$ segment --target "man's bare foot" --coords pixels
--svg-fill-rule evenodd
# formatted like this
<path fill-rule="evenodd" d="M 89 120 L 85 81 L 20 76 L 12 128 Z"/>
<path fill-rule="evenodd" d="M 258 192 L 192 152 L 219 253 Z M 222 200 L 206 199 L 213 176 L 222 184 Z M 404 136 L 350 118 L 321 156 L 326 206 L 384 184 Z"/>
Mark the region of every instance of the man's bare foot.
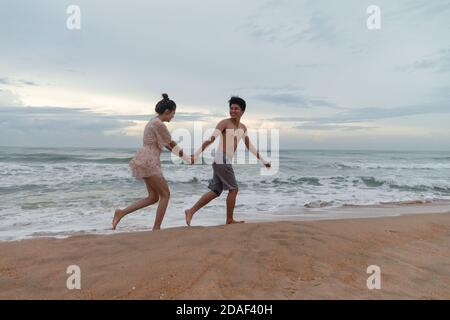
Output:
<path fill-rule="evenodd" d="M 185 213 L 186 223 L 189 227 L 193 216 L 193 215 L 192 211 L 190 209 L 186 209 L 188 210 L 185 210 Z"/>
<path fill-rule="evenodd" d="M 233 219 L 231 220 L 227 220 L 226 223 L 227 224 L 243 223 L 246 221 L 238 221 Z"/>
<path fill-rule="evenodd" d="M 114 217 L 112 223 L 112 230 L 115 230 L 117 225 L 120 221 L 122 219 L 123 215 L 122 211 L 120 209 L 116 209 L 115 212 Z"/>

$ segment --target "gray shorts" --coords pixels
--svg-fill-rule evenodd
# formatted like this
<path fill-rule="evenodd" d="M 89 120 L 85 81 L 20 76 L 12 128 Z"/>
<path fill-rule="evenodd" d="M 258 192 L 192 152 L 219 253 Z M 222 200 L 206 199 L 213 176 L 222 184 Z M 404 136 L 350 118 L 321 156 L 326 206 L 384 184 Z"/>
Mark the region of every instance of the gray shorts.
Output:
<path fill-rule="evenodd" d="M 238 187 L 235 176 L 233 168 L 231 164 L 222 164 L 212 163 L 213 173 L 213 177 L 210 181 L 208 188 L 214 192 L 219 196 L 225 190 L 229 190 L 238 189 Z"/>

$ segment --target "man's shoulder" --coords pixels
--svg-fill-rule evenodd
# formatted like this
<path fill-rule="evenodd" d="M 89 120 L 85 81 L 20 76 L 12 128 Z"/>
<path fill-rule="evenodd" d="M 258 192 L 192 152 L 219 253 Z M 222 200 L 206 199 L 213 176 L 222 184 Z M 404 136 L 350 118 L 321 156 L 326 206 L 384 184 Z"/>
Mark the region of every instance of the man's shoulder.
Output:
<path fill-rule="evenodd" d="M 230 118 L 227 118 L 223 119 L 218 122 L 218 126 L 227 126 L 231 124 L 231 120 Z"/>
<path fill-rule="evenodd" d="M 233 122 L 232 118 L 226 118 L 219 121 L 219 124 L 227 124 L 227 125 L 229 124 L 233 126 L 233 127 L 235 126 Z M 245 128 L 246 129 L 245 123 L 244 125 L 241 121 L 239 124 L 240 129 L 241 128 Z"/>

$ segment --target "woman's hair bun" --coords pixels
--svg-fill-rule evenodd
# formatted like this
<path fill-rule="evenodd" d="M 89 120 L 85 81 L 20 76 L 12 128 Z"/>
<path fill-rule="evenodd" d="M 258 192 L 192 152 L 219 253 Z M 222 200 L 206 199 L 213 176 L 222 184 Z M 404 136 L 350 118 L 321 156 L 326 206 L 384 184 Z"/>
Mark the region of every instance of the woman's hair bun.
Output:
<path fill-rule="evenodd" d="M 168 95 L 167 93 L 163 93 L 162 95 L 163 99 L 157 103 L 155 107 L 155 111 L 159 114 L 161 114 L 165 112 L 167 110 L 172 111 L 176 109 L 176 105 L 174 101 L 170 100 Z"/>

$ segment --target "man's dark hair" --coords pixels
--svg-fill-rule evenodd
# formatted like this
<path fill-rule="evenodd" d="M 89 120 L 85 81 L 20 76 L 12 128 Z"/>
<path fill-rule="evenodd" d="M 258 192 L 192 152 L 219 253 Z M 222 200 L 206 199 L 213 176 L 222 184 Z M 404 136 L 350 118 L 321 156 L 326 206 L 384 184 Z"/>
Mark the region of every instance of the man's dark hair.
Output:
<path fill-rule="evenodd" d="M 246 103 L 244 99 L 241 98 L 236 96 L 232 96 L 229 101 L 229 106 L 231 107 L 232 104 L 236 104 L 240 106 L 241 111 L 245 111 L 246 107 Z"/>

